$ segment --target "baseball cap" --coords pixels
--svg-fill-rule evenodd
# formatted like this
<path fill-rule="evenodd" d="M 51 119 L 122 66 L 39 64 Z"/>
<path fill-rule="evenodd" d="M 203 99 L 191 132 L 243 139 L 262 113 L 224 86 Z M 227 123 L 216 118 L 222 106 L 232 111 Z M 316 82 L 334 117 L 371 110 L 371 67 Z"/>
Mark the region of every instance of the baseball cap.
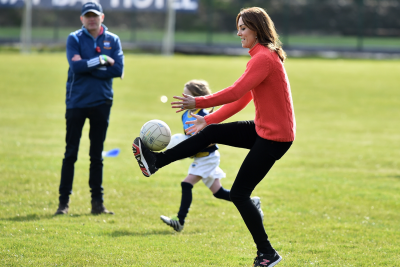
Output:
<path fill-rule="evenodd" d="M 86 13 L 91 12 L 92 12 L 98 15 L 101 15 L 103 12 L 102 6 L 98 3 L 94 2 L 86 2 L 82 7 L 81 16 L 84 16 Z"/>

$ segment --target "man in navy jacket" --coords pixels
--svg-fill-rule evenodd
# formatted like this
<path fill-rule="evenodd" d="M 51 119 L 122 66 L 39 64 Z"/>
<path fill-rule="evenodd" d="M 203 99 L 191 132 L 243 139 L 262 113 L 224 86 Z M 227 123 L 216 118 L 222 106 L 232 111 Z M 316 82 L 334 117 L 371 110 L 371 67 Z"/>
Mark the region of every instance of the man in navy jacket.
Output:
<path fill-rule="evenodd" d="M 66 85 L 66 146 L 61 173 L 61 180 L 59 190 L 59 206 L 55 215 L 68 213 L 69 205 L 69 197 L 72 192 L 72 187 L 74 175 L 74 165 L 77 159 L 80 140 L 85 120 L 89 118 L 90 126 L 89 138 L 90 142 L 90 164 L 89 185 L 91 189 L 92 207 L 91 214 L 98 214 L 104 213 L 114 214 L 107 210 L 103 203 L 103 189 L 102 185 L 103 175 L 103 163 L 102 152 L 108 126 L 113 97 L 112 81 L 116 77 L 123 77 L 124 58 L 119 37 L 108 31 L 106 26 L 102 24 L 104 17 L 101 5 L 95 2 L 88 2 L 83 5 L 80 19 L 83 25 L 81 29 L 71 33 L 67 40 L 67 58 L 69 63 L 68 78 Z"/>

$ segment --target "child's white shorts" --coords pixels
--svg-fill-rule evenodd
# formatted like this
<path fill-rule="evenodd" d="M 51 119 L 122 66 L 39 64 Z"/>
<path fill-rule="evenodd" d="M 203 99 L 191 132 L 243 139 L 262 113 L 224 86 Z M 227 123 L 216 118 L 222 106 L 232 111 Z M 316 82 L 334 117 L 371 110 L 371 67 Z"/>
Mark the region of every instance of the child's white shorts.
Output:
<path fill-rule="evenodd" d="M 210 188 L 216 179 L 226 178 L 226 174 L 223 171 L 219 166 L 220 160 L 220 154 L 217 150 L 213 152 L 208 156 L 199 158 L 195 156 L 193 163 L 189 166 L 188 174 L 196 175 L 201 176 L 204 184 L 209 188 Z"/>

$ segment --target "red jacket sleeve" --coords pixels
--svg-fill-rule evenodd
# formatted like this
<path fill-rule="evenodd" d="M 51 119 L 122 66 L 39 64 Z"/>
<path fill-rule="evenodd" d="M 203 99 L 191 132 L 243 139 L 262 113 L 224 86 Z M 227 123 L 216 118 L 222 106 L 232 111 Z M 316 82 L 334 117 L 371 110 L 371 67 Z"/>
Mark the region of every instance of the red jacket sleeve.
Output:
<path fill-rule="evenodd" d="M 196 108 L 207 108 L 226 104 L 234 102 L 241 98 L 258 85 L 269 75 L 269 59 L 264 55 L 260 54 L 250 59 L 248 63 L 245 71 L 242 75 L 233 85 L 213 94 L 205 96 L 200 97 L 196 97 Z"/>
<path fill-rule="evenodd" d="M 204 117 L 206 121 L 207 125 L 215 123 L 218 123 L 223 121 L 237 113 L 246 107 L 248 103 L 252 100 L 252 95 L 250 91 L 238 100 L 234 102 L 224 105 L 216 111 Z"/>

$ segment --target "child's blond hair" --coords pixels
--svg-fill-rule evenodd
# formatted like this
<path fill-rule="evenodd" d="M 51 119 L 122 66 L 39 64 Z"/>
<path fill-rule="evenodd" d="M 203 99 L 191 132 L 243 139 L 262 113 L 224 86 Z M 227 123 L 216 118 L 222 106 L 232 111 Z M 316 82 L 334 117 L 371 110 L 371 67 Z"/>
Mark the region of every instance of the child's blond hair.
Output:
<path fill-rule="evenodd" d="M 192 96 L 196 97 L 197 96 L 203 96 L 208 95 L 212 93 L 210 88 L 208 82 L 204 80 L 198 80 L 194 79 L 189 81 L 185 84 L 185 88 L 189 90 L 192 95 Z M 210 113 L 212 113 L 214 111 L 214 107 L 212 107 L 209 112 Z"/>
<path fill-rule="evenodd" d="M 211 94 L 211 89 L 209 88 L 209 84 L 204 80 L 198 80 L 194 79 L 189 81 L 185 84 L 185 88 L 186 88 L 191 92 L 192 96 L 203 96 Z"/>

